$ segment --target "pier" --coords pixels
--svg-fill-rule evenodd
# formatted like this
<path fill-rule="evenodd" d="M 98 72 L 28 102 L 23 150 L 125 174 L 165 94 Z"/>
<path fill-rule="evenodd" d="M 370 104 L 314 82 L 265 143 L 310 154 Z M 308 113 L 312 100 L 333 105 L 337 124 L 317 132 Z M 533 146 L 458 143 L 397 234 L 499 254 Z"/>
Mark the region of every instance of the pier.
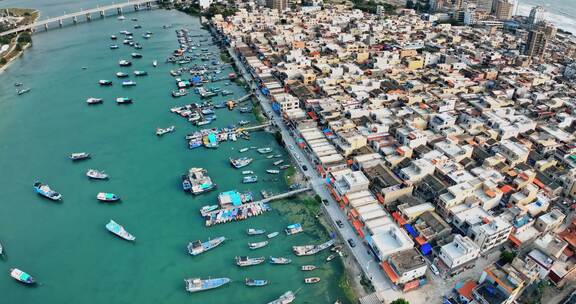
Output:
<path fill-rule="evenodd" d="M 265 128 L 271 125 L 271 124 L 268 120 L 268 122 L 256 126 L 246 127 L 245 128 L 243 127 L 237 129 L 238 132 L 249 131 L 253 131 Z"/>
<path fill-rule="evenodd" d="M 257 203 L 267 203 L 272 202 L 272 201 L 286 198 L 294 196 L 298 194 L 312 190 L 312 188 L 308 186 L 303 188 L 302 188 L 283 193 L 276 195 L 275 195 L 268 197 L 256 202 Z"/>
<path fill-rule="evenodd" d="M 86 22 L 91 22 L 93 14 L 97 14 L 101 18 L 105 18 L 107 10 L 114 12 L 118 15 L 123 15 L 125 9 L 133 8 L 133 11 L 138 11 L 142 9 L 151 9 L 156 7 L 157 0 L 129 0 L 127 2 L 109 5 L 67 14 L 56 17 L 41 20 L 31 24 L 22 26 L 6 31 L 0 33 L 0 37 L 12 34 L 16 34 L 25 31 L 31 31 L 34 33 L 37 28 L 43 28 L 48 31 L 50 24 L 55 24 L 59 28 L 64 26 L 64 20 L 71 20 L 73 25 L 79 23 L 79 17 L 84 17 Z"/>

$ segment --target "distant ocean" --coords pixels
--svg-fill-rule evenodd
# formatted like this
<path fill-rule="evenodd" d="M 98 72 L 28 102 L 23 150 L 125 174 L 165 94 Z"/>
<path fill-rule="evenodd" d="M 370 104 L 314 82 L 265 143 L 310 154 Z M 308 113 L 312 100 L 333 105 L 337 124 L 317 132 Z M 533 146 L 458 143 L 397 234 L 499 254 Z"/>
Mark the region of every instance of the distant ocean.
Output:
<path fill-rule="evenodd" d="M 518 15 L 528 16 L 532 7 L 539 5 L 544 7 L 546 19 L 556 25 L 559 28 L 571 32 L 576 35 L 576 0 L 519 0 Z"/>

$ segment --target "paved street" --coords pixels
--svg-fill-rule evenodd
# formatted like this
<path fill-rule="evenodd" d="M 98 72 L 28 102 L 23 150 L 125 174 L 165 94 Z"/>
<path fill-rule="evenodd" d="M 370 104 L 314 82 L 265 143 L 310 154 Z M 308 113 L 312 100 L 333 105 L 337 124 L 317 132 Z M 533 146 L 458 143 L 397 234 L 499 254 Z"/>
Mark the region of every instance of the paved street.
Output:
<path fill-rule="evenodd" d="M 339 208 L 337 203 L 332 197 L 326 187 L 323 178 L 314 170 L 315 166 L 298 147 L 294 139 L 289 132 L 281 117 L 274 113 L 268 100 L 256 87 L 250 75 L 232 50 L 228 50 L 244 77 L 249 83 L 250 87 L 256 91 L 256 96 L 265 112 L 278 128 L 287 147 L 287 149 L 301 170 L 303 165 L 307 166 L 308 170 L 302 172 L 308 179 L 314 191 L 322 198 L 329 202 L 328 206 L 323 205 L 325 213 L 328 214 L 333 226 L 336 227 L 335 223 L 337 219 L 344 223 L 344 228 L 341 229 L 335 228 L 341 236 L 345 245 L 352 254 L 361 267 L 367 277 L 371 279 L 374 286 L 377 292 L 382 295 L 385 291 L 388 296 L 394 295 L 399 297 L 400 293 L 391 289 L 391 285 L 380 269 L 378 263 L 374 260 L 369 251 L 363 244 L 363 240 L 358 237 L 349 223 L 345 214 Z M 353 239 L 357 246 L 353 248 L 345 241 L 349 239 Z"/>

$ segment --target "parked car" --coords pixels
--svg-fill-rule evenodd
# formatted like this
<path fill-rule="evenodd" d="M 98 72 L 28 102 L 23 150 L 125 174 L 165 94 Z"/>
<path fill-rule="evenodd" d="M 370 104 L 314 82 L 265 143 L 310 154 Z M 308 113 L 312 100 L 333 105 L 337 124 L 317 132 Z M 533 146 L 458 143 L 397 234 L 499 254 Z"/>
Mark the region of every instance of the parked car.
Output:
<path fill-rule="evenodd" d="M 356 245 L 353 239 L 352 240 L 351 238 L 347 240 L 349 244 L 351 247 L 355 247 Z"/>
<path fill-rule="evenodd" d="M 343 228 L 344 226 L 344 225 L 341 220 L 336 220 L 336 223 L 339 228 Z"/>
<path fill-rule="evenodd" d="M 430 265 L 430 269 L 435 275 L 439 276 L 440 274 L 440 273 L 437 267 L 435 266 L 437 265 L 432 264 Z"/>
<path fill-rule="evenodd" d="M 303 171 L 307 171 L 308 169 L 306 165 L 303 165 L 302 167 Z"/>
<path fill-rule="evenodd" d="M 324 199 L 322 199 L 322 203 L 327 206 L 328 206 L 329 203 L 328 200 Z"/>

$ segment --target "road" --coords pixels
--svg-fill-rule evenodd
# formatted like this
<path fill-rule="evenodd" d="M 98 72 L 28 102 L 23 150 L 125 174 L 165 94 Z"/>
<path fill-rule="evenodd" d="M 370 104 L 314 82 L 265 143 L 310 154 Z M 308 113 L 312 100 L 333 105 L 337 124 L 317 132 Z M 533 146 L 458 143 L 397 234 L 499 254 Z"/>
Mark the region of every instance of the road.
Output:
<path fill-rule="evenodd" d="M 264 112 L 268 114 L 269 118 L 278 128 L 289 153 L 298 164 L 301 171 L 307 178 L 313 190 L 323 199 L 329 202 L 327 206 L 323 204 L 323 208 L 325 213 L 332 222 L 333 227 L 337 227 L 335 223 L 339 219 L 345 226 L 340 229 L 336 228 L 343 240 L 353 239 L 357 246 L 352 247 L 345 241 L 343 242 L 361 267 L 366 277 L 370 279 L 377 293 L 381 295 L 386 294 L 388 298 L 393 294 L 399 296 L 401 294 L 391 289 L 391 284 L 380 269 L 378 263 L 369 252 L 369 249 L 363 245 L 363 240 L 358 237 L 349 223 L 345 214 L 339 209 L 338 204 L 333 198 L 326 187 L 324 180 L 314 169 L 315 167 L 302 150 L 298 148 L 295 140 L 290 134 L 282 118 L 273 111 L 268 99 L 258 90 L 250 74 L 231 48 L 228 48 L 229 53 L 236 62 L 238 68 L 251 87 L 255 92 L 256 97 L 260 103 Z M 303 165 L 307 166 L 308 170 L 302 170 Z"/>

